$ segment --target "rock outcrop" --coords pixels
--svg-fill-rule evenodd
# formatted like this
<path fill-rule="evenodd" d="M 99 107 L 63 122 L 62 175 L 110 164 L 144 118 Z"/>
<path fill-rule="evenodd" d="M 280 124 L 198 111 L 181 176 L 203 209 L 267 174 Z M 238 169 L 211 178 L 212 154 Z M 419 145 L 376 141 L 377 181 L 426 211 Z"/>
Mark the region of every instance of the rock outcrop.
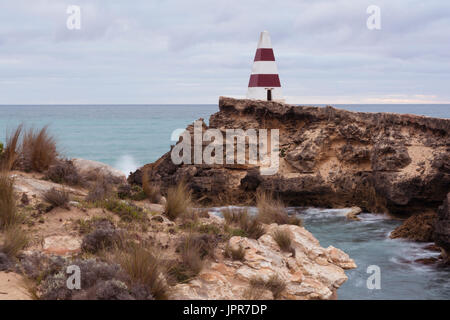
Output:
<path fill-rule="evenodd" d="M 438 210 L 437 217 L 434 230 L 434 234 L 433 236 L 436 244 L 441 247 L 444 251 L 444 258 L 447 264 L 450 264 L 450 193 L 448 193 L 446 198 L 443 203 Z"/>
<path fill-rule="evenodd" d="M 354 261 L 342 251 L 331 246 L 327 248 L 321 247 L 317 239 L 303 227 L 288 225 L 280 226 L 274 224 L 267 226 L 267 233 L 257 240 L 235 236 L 229 240 L 228 245 L 234 248 L 241 246 L 246 252 L 243 261 L 226 260 L 213 262 L 199 274 L 197 278 L 187 283 L 179 284 L 174 287 L 172 299 L 274 299 L 273 293 L 268 289 L 259 291 L 252 287 L 251 283 L 257 282 L 268 283 L 273 276 L 286 286 L 278 298 L 285 299 L 331 299 L 336 297 L 336 291 L 347 279 L 344 269 L 356 268 Z M 293 253 L 282 252 L 271 236 L 277 228 L 291 233 Z"/>
<path fill-rule="evenodd" d="M 391 238 L 404 238 L 420 242 L 433 242 L 433 235 L 435 224 L 436 216 L 436 212 L 428 212 L 426 213 L 413 215 L 404 221 L 403 224 L 396 228 L 390 235 Z"/>
<path fill-rule="evenodd" d="M 450 189 L 450 120 L 405 114 L 351 112 L 330 107 L 302 107 L 274 102 L 243 100 L 221 97 L 219 103 L 220 111 L 210 116 L 209 127 L 202 123 L 203 131 L 209 128 L 217 129 L 223 132 L 227 129 L 279 129 L 280 134 L 279 171 L 273 175 L 263 175 L 259 174 L 260 164 L 186 164 L 174 165 L 169 152 L 152 164 L 147 165 L 150 182 L 160 185 L 163 190 L 184 178 L 198 197 L 211 203 L 218 203 L 220 199 L 239 199 L 260 188 L 271 190 L 291 205 L 306 205 L 328 207 L 346 207 L 357 206 L 368 212 L 388 212 L 408 215 L 438 208 Z M 142 178 L 142 170 L 130 176 L 131 182 L 139 182 Z M 193 132 L 193 125 L 186 130 Z M 203 141 L 203 148 L 209 144 Z"/>
<path fill-rule="evenodd" d="M 99 162 L 91 160 L 81 159 L 72 159 L 73 164 L 77 170 L 82 176 L 86 176 L 102 174 L 103 175 L 108 176 L 115 180 L 115 183 L 126 182 L 126 175 L 120 171 L 106 164 Z"/>

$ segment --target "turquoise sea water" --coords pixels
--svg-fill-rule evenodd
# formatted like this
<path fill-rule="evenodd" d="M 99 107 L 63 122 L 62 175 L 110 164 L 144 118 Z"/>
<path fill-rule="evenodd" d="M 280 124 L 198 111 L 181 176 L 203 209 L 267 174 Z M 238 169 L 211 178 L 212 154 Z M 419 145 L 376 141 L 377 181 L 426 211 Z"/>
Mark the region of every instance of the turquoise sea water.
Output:
<path fill-rule="evenodd" d="M 109 105 L 72 106 L 0 106 L 0 141 L 4 141 L 7 130 L 13 129 L 20 123 L 38 128 L 48 124 L 50 132 L 54 134 L 64 155 L 70 158 L 77 157 L 100 161 L 111 165 L 127 173 L 146 163 L 154 161 L 170 149 L 172 131 L 183 128 L 202 116 L 206 121 L 212 113 L 219 111 L 217 105 Z M 388 219 L 383 215 L 364 214 L 360 222 L 348 222 L 339 210 L 311 209 L 300 214 L 305 221 L 305 225 L 324 246 L 332 245 L 342 249 L 356 261 L 358 269 L 347 271 L 349 279 L 338 291 L 339 299 L 450 299 L 450 271 L 414 263 L 415 259 L 437 255 L 424 249 L 425 245 L 407 241 L 389 239 L 388 235 L 400 222 Z M 335 105 L 335 107 L 355 111 L 408 113 L 443 118 L 450 118 L 450 105 Z M 378 265 L 381 269 L 381 290 L 367 290 L 366 281 L 369 275 L 366 271 L 368 265 Z"/>
<path fill-rule="evenodd" d="M 183 129 L 195 120 L 201 117 L 208 121 L 210 115 L 218 111 L 218 105 L 72 105 L 56 106 L 41 105 L 29 106 L 0 106 L 0 141 L 4 141 L 7 131 L 15 128 L 18 124 L 23 123 L 27 126 L 40 127 L 44 125 L 49 125 L 49 129 L 56 137 L 64 155 L 68 157 L 77 157 L 104 162 L 124 171 L 132 170 L 142 165 L 156 160 L 170 149 L 172 131 L 179 128 Z M 450 118 L 450 105 L 335 105 L 335 107 L 354 111 L 411 113 L 435 117 Z"/>

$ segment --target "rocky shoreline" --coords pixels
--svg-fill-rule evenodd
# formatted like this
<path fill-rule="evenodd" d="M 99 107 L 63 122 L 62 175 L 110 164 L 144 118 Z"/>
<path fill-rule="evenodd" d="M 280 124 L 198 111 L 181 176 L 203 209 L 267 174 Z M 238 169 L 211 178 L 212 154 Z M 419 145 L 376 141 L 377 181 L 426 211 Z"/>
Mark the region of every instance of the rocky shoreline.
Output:
<path fill-rule="evenodd" d="M 24 299 L 71 300 L 86 299 L 103 300 L 127 299 L 161 299 L 155 293 L 131 281 L 124 265 L 111 258 L 115 251 L 109 245 L 118 239 L 137 244 L 145 244 L 146 248 L 158 251 L 162 260 L 160 277 L 165 289 L 164 299 L 336 299 L 338 289 L 347 279 L 344 270 L 356 268 L 354 261 L 342 251 L 331 246 L 325 249 L 303 226 L 270 224 L 262 225 L 264 235 L 252 238 L 232 226 L 223 218 L 203 210 L 188 218 L 171 220 L 167 218 L 163 205 L 152 203 L 146 198 L 129 197 L 126 190 L 125 176 L 108 166 L 94 161 L 75 159 L 70 162 L 81 176 L 86 177 L 95 172 L 111 183 L 111 198 L 121 196 L 122 212 L 103 204 L 105 203 L 85 201 L 92 189 L 89 184 L 69 186 L 48 180 L 45 174 L 34 172 L 12 171 L 8 174 L 13 180 L 19 211 L 26 216 L 22 227 L 30 239 L 26 248 L 15 257 L 4 253 L 2 243 L 7 236 L 0 230 L 0 299 Z M 190 237 L 201 244 L 206 253 L 201 262 L 202 266 L 198 273 L 188 276 L 179 269 L 180 245 Z M 69 290 L 66 286 L 66 268 L 70 265 L 80 266 L 82 278 L 81 290 Z M 45 195 L 56 188 L 68 193 L 70 200 L 64 207 L 50 205 Z M 288 251 L 281 250 L 272 235 L 277 231 L 289 234 L 292 239 Z M 134 217 L 124 215 L 123 208 L 131 209 L 143 215 Z"/>
<path fill-rule="evenodd" d="M 445 265 L 450 262 L 450 120 L 409 115 L 356 113 L 333 108 L 300 107 L 274 102 L 239 100 L 221 97 L 219 103 L 220 111 L 211 116 L 208 127 L 201 119 L 200 132 L 213 128 L 222 133 L 228 129 L 279 129 L 279 171 L 272 175 L 261 175 L 262 164 L 173 164 L 170 151 L 153 163 L 144 166 L 128 177 L 104 164 L 88 160 L 59 158 L 54 139 L 44 130 L 25 133 L 21 147 L 17 147 L 22 127 L 0 153 L 0 202 L 0 299 L 95 300 L 199 299 L 336 299 L 339 287 L 348 279 L 344 270 L 356 268 L 354 260 L 341 250 L 332 246 L 324 248 L 314 236 L 303 227 L 301 219 L 288 215 L 285 205 L 336 208 L 349 208 L 347 219 L 357 221 L 361 212 L 386 213 L 406 221 L 390 235 L 425 242 L 435 241 Z M 77 265 L 83 274 L 82 288 L 75 291 L 67 287 L 67 267 Z M 224 209 L 221 217 L 209 211 L 208 207 L 232 204 L 257 205 L 257 216 L 247 214 L 246 208 Z M 192 133 L 196 126 L 190 125 L 186 131 Z M 36 147 L 45 152 L 29 152 Z M 208 143 L 202 143 L 202 149 L 208 147 Z"/>
<path fill-rule="evenodd" d="M 202 120 L 202 130 L 217 129 L 223 132 L 227 129 L 280 129 L 279 171 L 273 175 L 260 175 L 259 165 L 241 164 L 208 165 L 204 164 L 173 164 L 169 151 L 154 163 L 147 165 L 131 174 L 127 181 L 133 184 L 140 184 L 145 170 L 150 182 L 159 185 L 163 191 L 180 180 L 186 180 L 198 199 L 209 205 L 229 203 L 251 203 L 251 195 L 258 189 L 270 190 L 288 204 L 294 206 L 310 206 L 336 208 L 358 206 L 365 212 L 388 213 L 402 220 L 414 215 L 416 220 L 428 219 L 419 231 L 403 232 L 409 228 L 398 229 L 393 235 L 419 240 L 424 238 L 417 233 L 425 233 L 428 241 L 434 239 L 434 220 L 438 208 L 443 202 L 450 190 L 450 120 L 405 114 L 351 112 L 333 108 L 303 107 L 274 102 L 246 100 L 221 97 L 219 101 L 219 111 L 210 117 L 208 126 Z M 437 221 L 440 243 L 443 248 L 447 248 L 449 234 L 448 215 L 442 213 Z M 190 125 L 186 130 L 193 133 L 194 126 Z"/>

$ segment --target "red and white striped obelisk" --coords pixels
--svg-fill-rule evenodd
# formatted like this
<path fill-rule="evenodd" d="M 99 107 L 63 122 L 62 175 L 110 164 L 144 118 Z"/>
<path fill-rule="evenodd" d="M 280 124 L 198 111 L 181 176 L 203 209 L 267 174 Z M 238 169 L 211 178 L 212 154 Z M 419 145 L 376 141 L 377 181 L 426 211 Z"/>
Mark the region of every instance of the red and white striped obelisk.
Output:
<path fill-rule="evenodd" d="M 252 69 L 252 72 L 248 86 L 247 99 L 269 100 L 284 101 L 281 90 L 281 86 L 274 55 L 269 34 L 267 31 L 263 31 L 260 36 Z"/>

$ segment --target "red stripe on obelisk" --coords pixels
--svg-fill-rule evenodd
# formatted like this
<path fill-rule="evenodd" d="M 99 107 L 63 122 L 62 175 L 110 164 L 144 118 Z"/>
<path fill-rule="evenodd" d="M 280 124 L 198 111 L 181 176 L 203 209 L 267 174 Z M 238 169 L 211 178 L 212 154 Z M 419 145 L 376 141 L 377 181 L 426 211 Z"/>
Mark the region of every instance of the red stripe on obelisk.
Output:
<path fill-rule="evenodd" d="M 250 76 L 249 87 L 281 87 L 281 86 L 278 74 L 254 74 Z"/>
<path fill-rule="evenodd" d="M 274 53 L 272 48 L 258 48 L 255 55 L 254 61 L 275 61 Z"/>

